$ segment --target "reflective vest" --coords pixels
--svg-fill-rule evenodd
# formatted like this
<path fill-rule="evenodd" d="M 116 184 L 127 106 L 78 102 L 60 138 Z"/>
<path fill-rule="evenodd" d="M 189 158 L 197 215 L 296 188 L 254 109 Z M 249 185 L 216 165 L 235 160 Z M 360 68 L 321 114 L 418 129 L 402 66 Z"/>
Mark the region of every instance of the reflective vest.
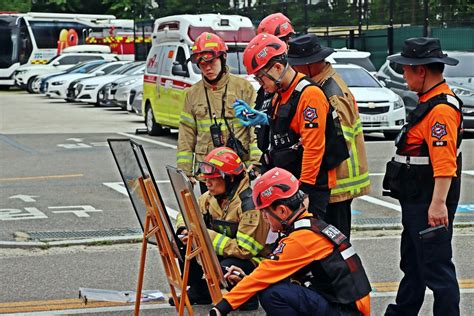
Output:
<path fill-rule="evenodd" d="M 397 149 L 396 154 L 387 164 L 387 168 L 383 182 L 384 194 L 406 202 L 417 202 L 430 203 L 435 184 L 433 170 L 429 155 L 429 149 L 425 140 L 420 144 L 407 144 L 407 136 L 411 128 L 421 121 L 425 117 L 437 106 L 441 104 L 447 104 L 461 114 L 461 122 L 457 130 L 457 142 L 456 146 L 458 153 L 456 162 L 457 168 L 456 173 L 458 177 L 453 177 L 446 201 L 446 204 L 457 203 L 460 193 L 460 179 L 462 168 L 462 154 L 459 149 L 462 142 L 462 101 L 455 95 L 440 94 L 420 104 L 408 115 L 407 122 L 400 132 L 395 141 Z"/>
<path fill-rule="evenodd" d="M 304 286 L 315 290 L 333 304 L 340 304 L 357 311 L 355 302 L 363 298 L 371 292 L 371 286 L 360 259 L 352 246 L 347 240 L 346 236 L 333 226 L 315 218 L 304 218 L 296 221 L 293 225 L 293 231 L 304 229 L 308 229 L 330 241 L 334 246 L 333 253 L 320 260 L 316 260 L 301 270 L 295 275 L 291 277 L 300 283 Z"/>
<path fill-rule="evenodd" d="M 340 202 L 370 193 L 370 183 L 362 124 L 359 115 L 356 101 L 346 84 L 341 77 L 328 62 L 326 66 L 316 75 L 311 78 L 319 85 L 320 85 L 329 102 L 334 108 L 338 114 L 346 143 L 349 150 L 349 157 L 336 168 L 336 186 L 331 189 L 331 195 L 329 203 Z"/>
<path fill-rule="evenodd" d="M 300 139 L 300 135 L 291 129 L 290 125 L 298 106 L 302 92 L 309 86 L 318 86 L 310 79 L 304 76 L 298 83 L 292 93 L 288 103 L 280 106 L 274 118 L 270 117 L 269 121 L 270 125 L 270 149 L 269 153 L 273 166 L 284 168 L 299 178 L 301 173 L 301 165 L 303 154 L 303 149 Z M 320 172 L 317 177 L 316 181 L 316 185 L 324 185 L 327 179 L 327 171 L 333 169 L 343 161 L 349 157 L 349 155 L 337 113 L 331 105 L 326 118 L 325 141 L 325 148 L 323 158 L 321 164 L 321 170 L 326 172 Z"/>

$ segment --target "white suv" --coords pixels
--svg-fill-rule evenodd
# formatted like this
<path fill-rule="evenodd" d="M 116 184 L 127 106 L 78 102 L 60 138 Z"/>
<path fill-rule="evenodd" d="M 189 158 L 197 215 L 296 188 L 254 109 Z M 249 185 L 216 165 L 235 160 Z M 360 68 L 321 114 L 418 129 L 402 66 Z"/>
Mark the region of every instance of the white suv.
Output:
<path fill-rule="evenodd" d="M 87 48 L 79 47 L 72 47 L 64 49 L 63 53 L 51 59 L 47 64 L 41 65 L 28 65 L 20 66 L 14 73 L 13 78 L 16 85 L 23 89 L 26 89 L 28 92 L 33 93 L 33 83 L 37 76 L 69 69 L 78 63 L 93 60 L 107 60 L 109 61 L 118 60 L 118 55 L 110 53 L 110 48 L 106 49 L 98 45 L 79 45 L 82 46 L 87 46 Z M 98 46 L 96 47 L 90 47 L 92 46 Z"/>
<path fill-rule="evenodd" d="M 365 69 L 356 65 L 344 64 L 336 64 L 332 65 L 335 70 L 344 80 L 354 96 L 357 103 L 364 132 L 383 132 L 386 139 L 394 139 L 405 122 L 405 107 L 403 101 L 399 96 L 389 89 L 384 87 L 374 76 Z"/>

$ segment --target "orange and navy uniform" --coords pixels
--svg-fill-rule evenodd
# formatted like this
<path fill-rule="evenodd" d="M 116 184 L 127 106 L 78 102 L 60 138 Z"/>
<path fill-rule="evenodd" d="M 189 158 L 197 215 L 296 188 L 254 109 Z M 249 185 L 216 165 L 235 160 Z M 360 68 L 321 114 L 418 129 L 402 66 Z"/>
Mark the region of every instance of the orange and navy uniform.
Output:
<path fill-rule="evenodd" d="M 303 90 L 300 97 L 296 112 L 289 126 L 293 131 L 301 136 L 302 145 L 304 149 L 302 161 L 300 181 L 312 185 L 316 184 L 316 179 L 320 172 L 320 168 L 325 149 L 325 137 L 326 121 L 327 115 L 330 109 L 328 101 L 322 90 L 316 86 L 309 86 Z M 298 72 L 288 89 L 280 92 L 274 96 L 273 103 L 274 110 L 273 113 L 277 113 L 280 105 L 286 105 L 299 82 L 305 75 Z M 328 188 L 333 188 L 336 184 L 336 173 L 334 169 L 328 171 Z"/>
<path fill-rule="evenodd" d="M 461 122 L 461 113 L 450 106 L 446 104 L 440 104 L 435 107 L 417 124 L 412 127 L 408 132 L 406 142 L 408 148 L 418 148 L 423 142 L 427 144 L 434 177 L 456 177 L 457 164 L 456 164 L 458 136 L 458 128 Z M 443 93 L 447 95 L 455 95 L 444 81 L 419 97 L 419 103 L 423 103 L 436 96 Z"/>
<path fill-rule="evenodd" d="M 218 303 L 216 307 L 220 310 L 228 311 L 230 309 L 234 310 L 244 303 L 254 295 L 270 286 L 283 280 L 291 277 L 314 261 L 320 260 L 330 255 L 334 249 L 334 245 L 326 238 L 306 229 L 292 231 L 289 235 L 281 239 L 278 245 L 273 252 L 273 257 L 278 259 L 266 259 L 249 275 L 243 278 L 229 293 L 225 294 L 222 301 Z M 358 309 L 364 316 L 370 316 L 370 294 L 355 302 Z M 311 215 L 306 211 L 300 217 L 306 217 Z"/>

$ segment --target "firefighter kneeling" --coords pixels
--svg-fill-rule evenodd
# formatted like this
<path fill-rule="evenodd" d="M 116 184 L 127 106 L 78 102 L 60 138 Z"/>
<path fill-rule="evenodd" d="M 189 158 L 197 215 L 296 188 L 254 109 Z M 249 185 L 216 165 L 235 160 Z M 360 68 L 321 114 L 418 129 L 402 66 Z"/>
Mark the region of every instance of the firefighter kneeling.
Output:
<path fill-rule="evenodd" d="M 299 181 L 288 171 L 278 168 L 273 168 L 258 179 L 253 192 L 253 198 L 256 208 L 261 210 L 263 217 L 273 231 L 283 234 L 272 254 L 265 260 L 250 274 L 241 279 L 232 272 L 245 273 L 237 267 L 232 267 L 226 275 L 227 281 L 238 284 L 210 311 L 210 315 L 224 315 L 237 308 L 258 292 L 261 305 L 268 315 L 370 315 L 370 284 L 359 257 L 345 236 L 334 227 L 313 217 L 305 208 L 303 202 L 305 197 L 303 192 L 299 190 Z"/>
<path fill-rule="evenodd" d="M 205 181 L 208 191 L 199 198 L 199 208 L 203 215 L 214 250 L 217 255 L 223 270 L 232 265 L 240 267 L 246 273 L 250 273 L 269 252 L 265 249 L 265 242 L 268 234 L 269 228 L 263 219 L 260 212 L 254 207 L 249 177 L 239 156 L 232 149 L 225 147 L 218 147 L 211 151 L 200 164 L 200 172 Z M 206 283 L 202 278 L 203 273 L 200 265 L 193 259 L 190 266 L 188 298 L 189 297 L 191 304 L 210 304 L 211 300 Z M 187 236 L 187 230 L 180 215 L 177 219 L 177 234 Z M 258 300 L 256 296 L 241 308 L 241 310 L 253 310 L 258 308 Z M 184 244 L 187 237 L 182 237 Z M 175 305 L 171 299 L 170 304 Z"/>

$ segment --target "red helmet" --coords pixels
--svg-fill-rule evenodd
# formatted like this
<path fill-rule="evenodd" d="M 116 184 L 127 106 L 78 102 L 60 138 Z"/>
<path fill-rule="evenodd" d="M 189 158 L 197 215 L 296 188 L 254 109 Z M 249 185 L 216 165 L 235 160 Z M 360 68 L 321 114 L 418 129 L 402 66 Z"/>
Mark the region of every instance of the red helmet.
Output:
<path fill-rule="evenodd" d="M 274 35 L 281 39 L 290 36 L 295 33 L 295 32 L 290 20 L 286 16 L 281 13 L 275 13 L 270 15 L 269 15 L 262 20 L 259 25 L 257 30 L 257 34 L 266 33 Z"/>
<path fill-rule="evenodd" d="M 198 63 L 202 60 L 206 61 L 206 62 L 225 54 L 228 49 L 224 41 L 216 34 L 207 32 L 202 32 L 196 39 L 192 48 L 192 53 L 190 59 L 192 63 Z"/>
<path fill-rule="evenodd" d="M 261 33 L 254 37 L 247 46 L 244 52 L 243 58 L 246 69 L 248 74 L 250 75 L 254 74 L 267 65 L 267 63 L 273 58 L 285 54 L 287 50 L 287 45 L 277 37 L 273 35 L 265 33 Z"/>
<path fill-rule="evenodd" d="M 238 175 L 242 173 L 245 168 L 239 156 L 231 149 L 227 147 L 219 147 L 214 149 L 205 157 L 204 161 L 200 163 L 200 171 L 204 179 L 220 177 L 224 178 L 227 175 Z"/>
<path fill-rule="evenodd" d="M 268 207 L 275 201 L 281 199 L 289 198 L 296 194 L 299 190 L 299 180 L 292 174 L 288 171 L 277 167 L 268 171 L 259 178 L 253 188 L 253 199 L 256 209 L 262 209 Z"/>

